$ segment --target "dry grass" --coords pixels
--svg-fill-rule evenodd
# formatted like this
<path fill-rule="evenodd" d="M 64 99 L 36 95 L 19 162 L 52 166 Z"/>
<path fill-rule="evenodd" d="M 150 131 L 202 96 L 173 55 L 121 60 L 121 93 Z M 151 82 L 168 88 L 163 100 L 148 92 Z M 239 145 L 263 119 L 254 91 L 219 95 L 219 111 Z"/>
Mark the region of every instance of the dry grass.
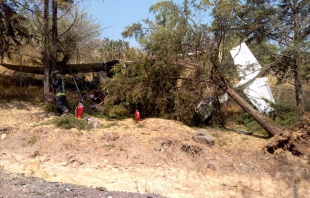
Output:
<path fill-rule="evenodd" d="M 19 74 L 16 74 L 0 66 L 0 98 L 5 99 L 25 99 L 38 100 L 43 97 L 42 96 L 43 91 L 43 87 L 38 86 L 31 83 L 28 79 L 33 77 L 30 76 L 25 74 L 23 77 L 22 80 L 23 83 L 21 88 L 20 85 L 20 78 Z M 8 76 L 13 76 L 10 78 L 6 77 Z M 34 80 L 33 83 L 37 83 Z"/>

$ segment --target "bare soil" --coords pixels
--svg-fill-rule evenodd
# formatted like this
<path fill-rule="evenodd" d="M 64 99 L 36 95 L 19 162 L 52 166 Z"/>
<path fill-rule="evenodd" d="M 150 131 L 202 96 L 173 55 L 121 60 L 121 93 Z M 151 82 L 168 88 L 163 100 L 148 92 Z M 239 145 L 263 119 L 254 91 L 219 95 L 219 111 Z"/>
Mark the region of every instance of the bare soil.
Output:
<path fill-rule="evenodd" d="M 235 130 L 224 129 L 204 128 L 215 137 L 215 144 L 211 147 L 194 141 L 192 137 L 200 129 L 189 127 L 177 121 L 161 119 L 142 119 L 138 124 L 134 119 L 116 120 L 99 119 L 101 125 L 98 129 L 89 131 L 80 130 L 76 128 L 65 130 L 52 125 L 43 124 L 48 120 L 53 119 L 54 115 L 44 111 L 39 107 L 26 102 L 0 100 L 0 197 L 134 197 L 175 197 L 180 198 L 235 197 L 307 197 L 310 193 L 310 148 L 309 143 L 310 137 L 309 122 L 290 129 L 286 138 L 276 137 L 269 139 L 258 134 L 246 135 L 236 133 L 240 126 L 227 126 Z"/>

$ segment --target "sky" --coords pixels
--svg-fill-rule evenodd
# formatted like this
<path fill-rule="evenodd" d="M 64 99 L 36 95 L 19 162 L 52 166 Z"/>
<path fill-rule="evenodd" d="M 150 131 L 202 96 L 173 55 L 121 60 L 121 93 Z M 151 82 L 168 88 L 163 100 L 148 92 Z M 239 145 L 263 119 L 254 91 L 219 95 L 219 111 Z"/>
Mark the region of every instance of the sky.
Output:
<path fill-rule="evenodd" d="M 138 47 L 138 43 L 133 39 L 124 39 L 121 34 L 124 30 L 126 26 L 129 26 L 133 23 L 141 21 L 143 19 L 149 18 L 153 18 L 153 14 L 149 13 L 150 6 L 155 4 L 159 1 L 157 0 L 100 0 L 90 0 L 91 3 L 87 3 L 85 8 L 88 12 L 88 13 L 97 23 L 101 24 L 103 29 L 101 38 L 108 38 L 112 40 L 117 40 L 121 39 L 129 42 L 131 47 Z M 176 0 L 173 2 L 180 4 L 184 1 L 182 0 Z"/>

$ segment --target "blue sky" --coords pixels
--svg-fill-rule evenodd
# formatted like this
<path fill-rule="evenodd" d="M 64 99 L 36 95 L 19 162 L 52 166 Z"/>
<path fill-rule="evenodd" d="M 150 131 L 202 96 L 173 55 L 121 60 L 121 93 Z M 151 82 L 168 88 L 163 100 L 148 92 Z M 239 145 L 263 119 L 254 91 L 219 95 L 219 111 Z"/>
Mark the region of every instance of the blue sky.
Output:
<path fill-rule="evenodd" d="M 91 3 L 86 3 L 86 7 L 88 14 L 105 28 L 102 32 L 102 38 L 106 37 L 112 40 L 116 40 L 121 39 L 129 42 L 132 47 L 138 46 L 137 42 L 133 39 L 122 39 L 121 33 L 125 28 L 125 27 L 130 25 L 135 22 L 141 21 L 142 19 L 151 18 L 153 17 L 153 14 L 150 14 L 149 11 L 150 6 L 156 4 L 159 0 L 103 0 L 92 0 Z M 184 0 L 175 0 L 174 2 L 181 4 Z"/>

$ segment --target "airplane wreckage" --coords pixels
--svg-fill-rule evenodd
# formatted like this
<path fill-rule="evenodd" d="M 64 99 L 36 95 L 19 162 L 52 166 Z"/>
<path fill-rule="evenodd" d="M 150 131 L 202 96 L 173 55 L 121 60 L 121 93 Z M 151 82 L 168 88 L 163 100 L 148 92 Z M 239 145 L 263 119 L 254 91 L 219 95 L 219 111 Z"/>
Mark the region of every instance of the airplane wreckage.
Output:
<path fill-rule="evenodd" d="M 259 112 L 268 114 L 274 109 L 270 106 L 270 102 L 275 103 L 268 81 L 267 77 L 258 77 L 262 71 L 262 67 L 244 42 L 230 50 L 231 55 L 237 68 L 238 74 L 241 81 L 233 87 L 236 89 L 242 90 L 251 103 L 259 110 Z M 105 63 L 74 64 L 68 64 L 57 68 L 61 74 L 69 74 L 74 75 L 71 73 L 89 72 L 93 72 L 106 71 L 109 78 L 112 75 L 108 72 L 117 64 L 121 62 L 118 60 L 113 60 Z M 198 114 L 202 121 L 208 120 L 219 106 L 219 104 L 225 103 L 228 99 L 228 93 L 223 94 L 218 96 L 214 96 L 206 99 L 202 101 L 196 106 L 195 111 Z M 1 65 L 7 68 L 19 72 L 23 73 L 21 72 L 44 75 L 44 68 L 40 67 L 8 64 L 1 63 Z"/>
<path fill-rule="evenodd" d="M 239 78 L 241 79 L 239 83 L 233 86 L 236 89 L 242 90 L 251 103 L 257 108 L 260 113 L 268 114 L 274 110 L 270 105 L 270 102 L 275 103 L 275 101 L 270 88 L 267 77 L 259 77 L 263 69 L 259 63 L 245 43 L 243 42 L 238 46 L 229 51 L 231 55 L 237 68 Z M 202 121 L 208 120 L 219 106 L 224 103 L 228 100 L 228 93 L 223 94 L 218 96 L 214 96 L 206 99 L 202 101 L 196 106 L 195 111 L 198 114 Z"/>

